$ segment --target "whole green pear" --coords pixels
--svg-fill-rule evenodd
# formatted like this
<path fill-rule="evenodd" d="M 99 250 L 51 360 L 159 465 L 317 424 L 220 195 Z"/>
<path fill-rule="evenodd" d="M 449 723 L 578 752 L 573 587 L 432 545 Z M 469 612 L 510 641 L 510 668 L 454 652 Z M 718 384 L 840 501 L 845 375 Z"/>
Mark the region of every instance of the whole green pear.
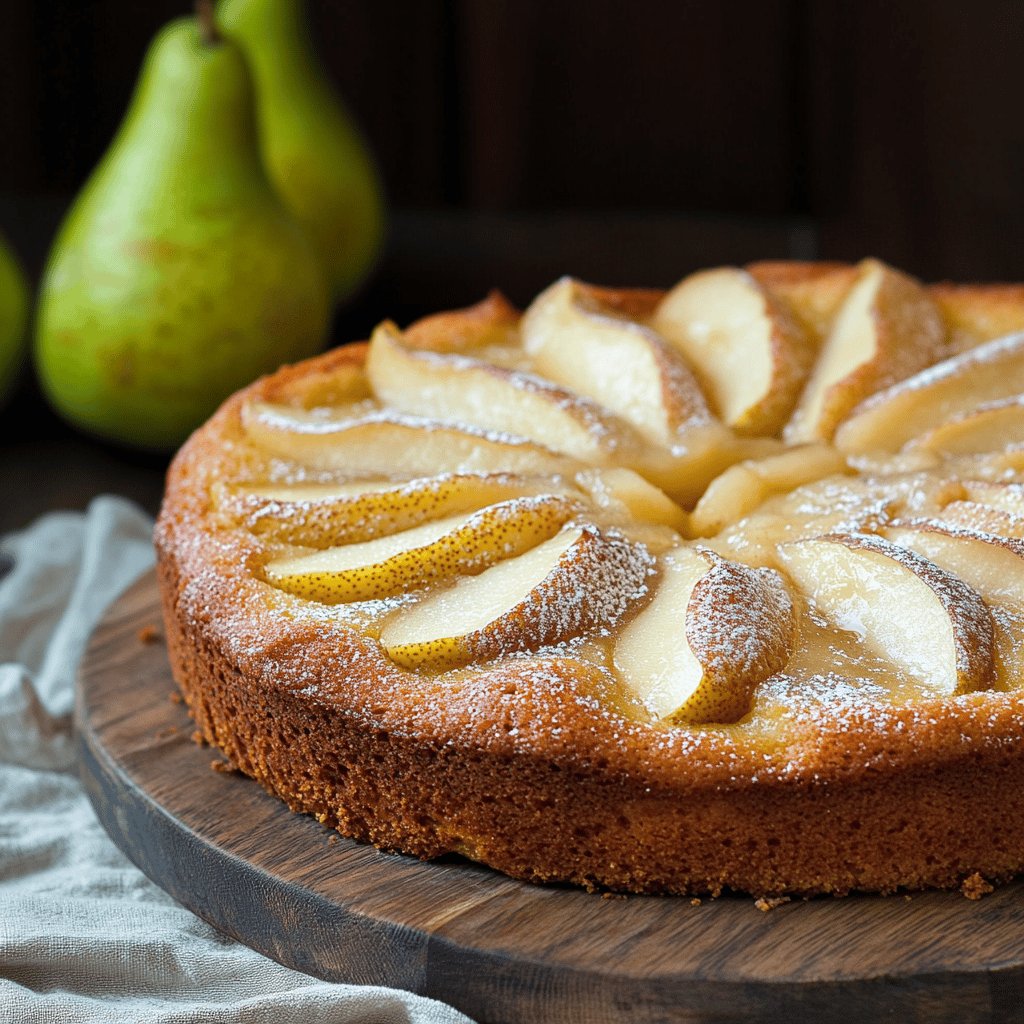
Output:
<path fill-rule="evenodd" d="M 260 159 L 252 84 L 245 59 L 235 43 L 212 35 L 191 17 L 170 23 L 157 35 L 147 55 L 128 113 L 113 143 L 72 208 L 54 244 L 41 288 L 35 351 L 40 381 L 53 404 L 67 419 L 95 434 L 137 447 L 164 450 L 177 446 L 231 392 L 278 365 L 316 353 L 324 343 L 330 312 L 329 290 L 322 265 L 307 235 L 271 186 Z"/>
<path fill-rule="evenodd" d="M 18 374 L 24 357 L 27 337 L 26 331 L 29 303 L 28 288 L 20 266 L 4 239 L 0 236 L 0 403 L 6 399 Z"/>
<path fill-rule="evenodd" d="M 366 145 L 315 56 L 309 38 L 302 0 L 223 0 L 218 6 L 218 20 L 226 33 L 239 41 L 249 60 L 255 78 L 262 152 L 270 177 L 288 205 L 311 234 L 329 272 L 336 300 L 344 299 L 363 281 L 375 262 L 383 232 L 383 197 L 378 175 Z"/>

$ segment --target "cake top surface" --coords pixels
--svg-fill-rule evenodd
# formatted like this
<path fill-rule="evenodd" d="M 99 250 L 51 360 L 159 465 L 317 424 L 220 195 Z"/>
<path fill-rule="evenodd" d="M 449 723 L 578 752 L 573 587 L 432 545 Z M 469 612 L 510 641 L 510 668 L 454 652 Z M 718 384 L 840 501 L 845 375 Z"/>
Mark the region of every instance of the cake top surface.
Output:
<path fill-rule="evenodd" d="M 608 290 L 566 278 L 551 285 L 521 313 L 496 294 L 468 310 L 429 317 L 403 331 L 385 321 L 366 345 L 345 347 L 265 379 L 231 399 L 175 460 L 157 536 L 183 567 L 180 601 L 199 630 L 216 632 L 241 670 L 344 706 L 387 730 L 567 759 L 603 759 L 611 771 L 644 768 L 653 782 L 687 777 L 718 785 L 768 784 L 775 778 L 870 770 L 874 763 L 960 756 L 974 745 L 1007 742 L 1020 719 L 1024 648 L 1024 333 L 1024 297 L 1008 287 L 926 286 L 876 260 L 854 266 L 774 263 L 700 271 L 667 292 Z"/>

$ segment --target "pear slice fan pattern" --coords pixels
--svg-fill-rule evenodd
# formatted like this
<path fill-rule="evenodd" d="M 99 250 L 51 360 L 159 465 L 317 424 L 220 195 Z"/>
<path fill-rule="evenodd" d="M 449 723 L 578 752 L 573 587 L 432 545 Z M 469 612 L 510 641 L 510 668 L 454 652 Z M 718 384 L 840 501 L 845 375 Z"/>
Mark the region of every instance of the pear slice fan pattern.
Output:
<path fill-rule="evenodd" d="M 875 259 L 852 266 L 772 262 L 699 271 L 666 292 L 609 290 L 565 277 L 519 312 L 496 293 L 470 309 L 432 316 L 406 329 L 385 321 L 368 341 L 282 370 L 234 396 L 176 457 L 156 538 L 174 670 L 204 736 L 268 788 L 348 835 L 429 858 L 453 850 L 517 876 L 639 892 L 706 893 L 729 887 L 759 895 L 952 886 L 976 872 L 998 880 L 1024 868 L 1024 655 L 1024 336 L 999 329 L 1024 323 L 1024 290 L 925 284 Z"/>

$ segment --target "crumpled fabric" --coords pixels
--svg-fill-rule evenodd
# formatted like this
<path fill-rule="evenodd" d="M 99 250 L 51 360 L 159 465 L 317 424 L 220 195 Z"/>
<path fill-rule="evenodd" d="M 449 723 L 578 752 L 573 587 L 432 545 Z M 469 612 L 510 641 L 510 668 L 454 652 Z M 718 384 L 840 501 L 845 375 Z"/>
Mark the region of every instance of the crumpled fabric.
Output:
<path fill-rule="evenodd" d="M 14 561 L 0 582 L 0 1020 L 6 1024 L 92 1024 L 121 1021 L 148 1024 L 473 1024 L 467 1017 L 445 1004 L 398 990 L 327 983 L 286 968 L 216 931 L 154 885 L 118 851 L 101 827 L 77 778 L 71 729 L 75 672 L 90 634 L 111 601 L 152 565 L 151 520 L 126 500 L 106 497 L 95 500 L 86 513 L 50 513 L 23 532 L 0 539 L 0 568 Z"/>

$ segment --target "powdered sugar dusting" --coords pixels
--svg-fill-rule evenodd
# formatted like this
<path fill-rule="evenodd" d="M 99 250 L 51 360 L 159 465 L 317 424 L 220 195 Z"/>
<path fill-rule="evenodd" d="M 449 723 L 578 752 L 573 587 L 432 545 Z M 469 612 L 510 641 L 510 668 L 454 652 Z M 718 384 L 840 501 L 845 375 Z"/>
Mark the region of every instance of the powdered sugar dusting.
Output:
<path fill-rule="evenodd" d="M 877 552 L 910 568 L 918 578 L 924 581 L 941 602 L 948 615 L 957 656 L 957 664 L 962 676 L 973 679 L 991 679 L 994 637 L 992 620 L 987 607 L 978 594 L 961 579 L 915 552 L 873 535 L 854 534 L 835 538 L 848 545 Z"/>
<path fill-rule="evenodd" d="M 709 552 L 713 568 L 694 586 L 686 612 L 685 626 L 688 642 L 700 660 L 706 672 L 724 678 L 734 675 L 757 681 L 765 679 L 784 668 L 791 653 L 797 628 L 795 606 L 782 575 L 773 569 L 753 568 L 723 559 Z"/>
<path fill-rule="evenodd" d="M 963 374 L 965 368 L 998 362 L 1015 356 L 1024 349 L 1024 332 L 1005 336 L 983 344 L 937 363 L 892 386 L 884 391 L 877 393 L 863 403 L 857 411 L 879 407 L 885 403 L 897 389 L 901 393 L 908 391 L 919 391 L 933 387 L 937 383 Z"/>
<path fill-rule="evenodd" d="M 714 564 L 686 610 L 686 632 L 713 672 L 747 672 L 762 678 L 751 714 L 738 725 L 670 728 L 644 722 L 678 751 L 698 749 L 701 735 L 752 736 L 769 751 L 790 725 L 825 729 L 840 721 L 859 722 L 938 697 L 924 681 L 908 679 L 891 664 L 876 663 L 850 636 L 822 648 L 822 626 L 793 595 L 781 574 L 775 550 L 779 542 L 838 532 L 859 537 L 868 546 L 880 544 L 876 530 L 937 520 L 956 490 L 950 482 L 969 472 L 1024 490 L 1017 463 L 1001 466 L 981 455 L 971 460 L 863 459 L 858 477 L 828 479 L 778 496 L 715 539 Z M 480 663 L 514 664 L 516 674 L 536 685 L 552 685 L 548 659 L 571 659 L 604 679 L 603 701 L 622 689 L 609 654 L 622 621 L 645 603 L 656 560 L 636 538 L 635 523 L 623 523 L 621 533 L 608 528 L 608 511 L 584 508 L 579 519 L 588 538 L 601 536 L 601 555 L 589 554 L 588 571 L 547 579 L 520 612 L 531 616 L 537 629 L 524 643 L 521 617 L 509 616 L 479 652 Z M 484 416 L 454 414 L 450 419 L 391 408 L 379 398 L 308 408 L 251 401 L 242 414 L 246 424 L 280 438 L 250 463 L 244 478 L 281 483 L 351 481 L 368 475 L 364 467 L 347 467 L 343 459 L 289 457 L 289 436 L 320 437 L 328 447 L 340 433 L 372 424 L 392 424 L 413 434 L 446 437 L 455 429 L 471 444 L 507 446 L 509 452 L 535 449 L 527 423 L 522 434 L 488 424 Z M 271 499 L 247 505 L 241 517 L 219 521 L 225 553 L 233 548 L 240 525 L 255 543 L 240 574 L 250 573 L 268 551 L 287 553 L 287 544 L 335 545 L 395 531 L 394 507 L 419 494 L 416 516 L 432 516 L 458 474 L 482 470 L 448 466 L 440 473 L 403 464 L 378 499 L 367 501 L 354 525 L 338 528 L 328 501 Z M 530 360 L 517 342 L 467 355 L 416 350 L 413 357 L 424 365 L 493 377 L 573 417 L 598 451 L 612 452 L 626 466 L 633 457 L 630 429 L 601 405 L 530 372 Z M 284 630 L 309 624 L 359 633 L 372 651 L 383 620 L 432 592 L 430 588 L 331 606 L 279 593 L 265 609 Z M 959 660 L 991 658 L 991 617 L 978 596 L 953 575 L 927 569 L 928 584 L 951 613 Z M 181 597 L 201 620 L 218 614 L 208 595 L 217 589 L 216 573 L 193 572 Z M 983 364 L 1006 358 L 1022 346 L 1022 334 L 986 344 L 959 358 Z M 893 387 L 918 390 L 957 374 L 956 360 L 946 360 Z M 246 461 L 256 434 L 227 442 L 231 460 Z M 629 719 L 644 721 L 644 712 L 625 697 L 619 710 Z M 993 612 L 1004 634 L 1013 624 L 1013 616 L 1001 607 Z M 945 523 L 954 536 L 978 536 L 966 526 Z M 254 657 L 258 645 L 241 643 L 239 654 Z M 881 403 L 885 392 L 866 400 L 862 409 Z M 1024 541 L 1012 541 L 1011 550 L 1024 554 Z M 664 459 L 682 459 L 683 448 Z M 551 473 L 553 490 L 562 478 Z"/>
<path fill-rule="evenodd" d="M 647 591 L 647 578 L 653 570 L 653 559 L 643 546 L 629 542 L 615 530 L 602 531 L 585 524 L 578 540 L 562 557 L 559 563 L 534 591 L 524 606 L 513 610 L 494 623 L 478 644 L 481 657 L 488 658 L 521 650 L 525 647 L 534 648 L 577 636 L 595 627 L 612 627 L 627 609 Z M 523 615 L 530 619 L 529 631 L 523 629 Z"/>

